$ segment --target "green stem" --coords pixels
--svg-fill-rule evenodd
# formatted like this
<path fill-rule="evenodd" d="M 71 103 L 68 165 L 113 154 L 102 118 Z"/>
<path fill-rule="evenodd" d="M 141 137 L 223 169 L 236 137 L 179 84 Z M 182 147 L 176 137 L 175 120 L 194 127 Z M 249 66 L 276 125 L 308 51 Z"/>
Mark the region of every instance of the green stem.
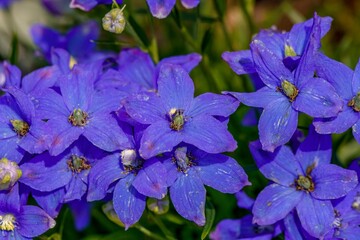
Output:
<path fill-rule="evenodd" d="M 157 40 L 155 32 L 154 23 L 153 17 L 149 13 L 151 24 L 150 23 L 151 27 L 152 37 L 150 45 L 148 49 L 148 50 L 152 57 L 154 62 L 157 63 L 159 62 L 159 56 Z"/>
<path fill-rule="evenodd" d="M 152 215 L 154 214 L 149 214 L 154 222 L 160 229 L 166 237 L 167 239 L 172 240 L 176 240 L 176 238 L 174 236 L 167 228 L 164 224 L 159 217 Z"/>
<path fill-rule="evenodd" d="M 218 17 L 220 21 L 220 23 L 225 39 L 226 42 L 230 51 L 234 51 L 234 48 L 233 50 L 231 39 L 228 32 L 224 21 L 224 17 L 222 13 L 221 15 L 221 11 L 220 6 L 218 0 L 213 0 L 217 13 Z"/>
<path fill-rule="evenodd" d="M 245 19 L 249 28 L 250 33 L 249 36 L 249 41 L 251 41 L 251 38 L 253 34 L 254 34 L 256 29 L 255 28 L 255 24 L 254 24 L 252 19 L 253 19 L 251 15 L 248 10 L 248 6 L 247 6 L 246 2 L 250 0 L 240 0 L 240 3 L 241 9 L 245 17 Z"/>
<path fill-rule="evenodd" d="M 69 210 L 70 209 L 66 208 L 62 217 L 62 219 L 59 231 L 60 239 L 63 239 L 63 234 L 65 223 L 66 218 L 68 214 Z"/>
<path fill-rule="evenodd" d="M 140 231 L 147 236 L 153 239 L 158 240 L 168 240 L 164 238 L 154 233 L 153 233 L 149 230 L 138 223 L 136 223 L 136 224 L 132 226 L 136 228 Z"/>

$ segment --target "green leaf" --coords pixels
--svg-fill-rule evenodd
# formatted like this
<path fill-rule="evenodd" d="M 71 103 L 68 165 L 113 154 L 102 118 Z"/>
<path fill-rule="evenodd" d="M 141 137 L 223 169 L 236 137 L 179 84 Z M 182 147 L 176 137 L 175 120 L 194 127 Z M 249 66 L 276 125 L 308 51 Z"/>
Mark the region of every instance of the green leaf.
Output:
<path fill-rule="evenodd" d="M 150 42 L 145 32 L 131 15 L 129 15 L 126 29 L 129 34 L 133 36 L 140 45 L 142 45 L 143 48 L 148 49 L 149 45 L 150 47 Z"/>
<path fill-rule="evenodd" d="M 209 199 L 207 199 L 205 209 L 206 223 L 203 229 L 201 236 L 201 240 L 204 240 L 210 232 L 213 224 L 214 223 L 215 215 L 215 209 L 213 205 Z"/>
<path fill-rule="evenodd" d="M 208 28 L 204 34 L 201 45 L 201 52 L 204 53 L 206 49 L 209 45 L 213 36 L 212 31 L 212 30 L 210 27 L 209 30 Z"/>

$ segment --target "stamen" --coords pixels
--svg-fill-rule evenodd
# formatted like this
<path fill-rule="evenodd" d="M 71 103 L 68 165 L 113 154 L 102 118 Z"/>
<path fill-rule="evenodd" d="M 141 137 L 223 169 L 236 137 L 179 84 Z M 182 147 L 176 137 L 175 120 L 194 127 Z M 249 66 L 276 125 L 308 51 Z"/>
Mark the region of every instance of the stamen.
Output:
<path fill-rule="evenodd" d="M 279 86 L 278 89 L 279 90 L 282 92 L 289 98 L 290 102 L 293 102 L 297 96 L 299 92 L 298 90 L 293 84 L 286 80 L 283 80 L 281 84 L 281 89 Z"/>
<path fill-rule="evenodd" d="M 170 110 L 169 115 L 171 120 L 170 125 L 170 127 L 172 130 L 179 131 L 183 128 L 185 122 L 185 118 L 183 114 L 184 112 L 184 110 L 180 109 L 175 109 L 175 108 Z"/>
<path fill-rule="evenodd" d="M 22 175 L 22 172 L 16 162 L 9 161 L 7 158 L 4 158 L 0 159 L 0 191 L 3 190 L 7 190 L 14 186 L 15 184 Z"/>
<path fill-rule="evenodd" d="M 73 126 L 85 126 L 88 122 L 88 114 L 80 109 L 75 109 L 69 117 L 68 120 Z"/>
<path fill-rule="evenodd" d="M 357 94 L 357 95 L 352 98 L 348 103 L 348 106 L 352 107 L 354 111 L 359 112 L 360 112 L 360 92 L 358 93 Z"/>
<path fill-rule="evenodd" d="M 191 154 L 187 152 L 187 147 L 180 147 L 176 149 L 173 158 L 173 162 L 176 163 L 179 172 L 180 171 L 186 173 L 189 168 L 194 165 L 193 160 L 194 162 L 194 158 Z"/>
<path fill-rule="evenodd" d="M 76 155 L 72 155 L 70 159 L 67 162 L 67 164 L 70 170 L 75 173 L 79 173 L 84 170 L 87 170 L 91 168 L 90 163 L 89 165 L 85 157 L 80 157 Z"/>
<path fill-rule="evenodd" d="M 314 184 L 312 180 L 311 176 L 304 176 L 300 175 L 297 180 L 295 180 L 296 189 L 305 191 L 312 192 L 314 191 Z"/>
<path fill-rule="evenodd" d="M 0 230 L 5 231 L 13 231 L 15 229 L 16 225 L 16 221 L 15 217 L 11 214 L 7 214 L 3 215 L 0 215 Z"/>
<path fill-rule="evenodd" d="M 18 136 L 22 137 L 26 135 L 28 132 L 30 127 L 29 126 L 25 121 L 19 120 L 10 120 L 11 123 L 13 127 L 13 129 L 18 135 Z"/>

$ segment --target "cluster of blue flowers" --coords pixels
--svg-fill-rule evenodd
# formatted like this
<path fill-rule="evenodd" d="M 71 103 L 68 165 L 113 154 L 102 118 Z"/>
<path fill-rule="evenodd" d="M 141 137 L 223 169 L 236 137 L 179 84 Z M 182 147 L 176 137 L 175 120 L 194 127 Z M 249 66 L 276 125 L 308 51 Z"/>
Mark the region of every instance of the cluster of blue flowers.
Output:
<path fill-rule="evenodd" d="M 111 202 L 117 216 L 127 229 L 139 221 L 150 198 L 160 205 L 169 197 L 176 211 L 183 217 L 201 226 L 205 225 L 206 185 L 223 193 L 237 194 L 238 206 L 252 213 L 238 220 L 222 220 L 211 235 L 210 239 L 270 239 L 282 233 L 286 239 L 360 239 L 360 187 L 358 183 L 360 165 L 356 159 L 347 170 L 331 163 L 332 153 L 331 133 L 344 133 L 351 127 L 355 138 L 360 144 L 360 62 L 354 71 L 341 63 L 329 58 L 320 51 L 320 40 L 330 29 L 332 18 L 320 17 L 315 13 L 312 19 L 295 25 L 288 33 L 274 29 L 263 30 L 254 37 L 248 50 L 223 53 L 223 58 L 237 74 L 249 74 L 257 90 L 251 93 L 225 92 L 221 94 L 207 93 L 194 97 L 194 84 L 188 73 L 200 63 L 202 56 L 196 53 L 165 58 L 155 65 L 148 53 L 136 48 L 123 49 L 120 53 L 98 51 L 93 40 L 99 39 L 100 30 L 96 22 L 91 21 L 73 28 L 65 34 L 39 24 L 32 26 L 31 34 L 38 53 L 50 64 L 23 76 L 18 67 L 5 61 L 0 64 L 0 239 L 30 239 L 39 236 L 56 225 L 55 220 L 66 203 L 73 212 L 77 229 L 84 229 L 90 222 L 90 202 L 98 201 Z M 241 190 L 251 184 L 246 173 L 236 160 L 223 154 L 237 149 L 237 143 L 228 130 L 229 117 L 236 111 L 240 103 L 261 109 L 259 122 L 255 114 L 247 117 L 258 124 L 259 140 L 250 143 L 249 148 L 259 170 L 271 182 L 253 200 Z M 152 15 L 158 18 L 168 17 L 177 0 L 146 0 Z M 100 4 L 116 4 L 111 0 L 71 0 L 70 7 L 88 11 Z M 314 118 L 306 137 L 298 138 L 298 119 L 300 112 Z M 58 9 L 64 2 L 42 0 L 47 9 Z M 184 8 L 195 8 L 200 0 L 181 0 Z M 7 7 L 13 1 L 7 0 L 1 7 Z M 36 200 L 37 206 L 29 204 L 29 199 Z"/>
<path fill-rule="evenodd" d="M 328 17 L 320 17 L 315 13 L 313 18 L 305 22 L 297 24 L 288 32 L 280 32 L 275 29 L 263 30 L 254 37 L 250 45 L 250 50 L 223 53 L 223 58 L 237 74 L 249 74 L 256 83 L 257 91 L 252 93 L 227 92 L 246 105 L 263 109 L 258 124 L 260 140 L 250 143 L 249 147 L 253 157 L 261 173 L 272 182 L 262 190 L 254 201 L 239 193 L 239 207 L 252 210 L 252 217 L 247 216 L 238 220 L 223 220 L 211 235 L 211 239 L 271 239 L 283 231 L 286 239 L 359 239 L 360 233 L 360 187 L 357 182 L 360 171 L 358 160 L 354 160 L 349 170 L 330 163 L 332 152 L 331 134 L 344 132 L 352 127 L 354 137 L 360 143 L 359 121 L 360 113 L 360 63 L 353 71 L 343 64 L 327 57 L 320 50 L 320 40 L 329 31 L 332 19 Z M 314 118 L 307 137 L 302 142 L 291 138 L 297 135 L 298 115 L 302 112 Z"/>

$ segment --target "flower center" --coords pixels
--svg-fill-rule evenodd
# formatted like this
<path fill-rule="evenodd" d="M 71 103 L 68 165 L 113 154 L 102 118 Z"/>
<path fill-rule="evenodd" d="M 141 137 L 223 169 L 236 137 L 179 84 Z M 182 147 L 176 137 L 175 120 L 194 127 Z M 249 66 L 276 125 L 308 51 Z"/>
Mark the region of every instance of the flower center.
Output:
<path fill-rule="evenodd" d="M 137 155 L 136 151 L 133 149 L 126 149 L 121 152 L 121 161 L 127 173 L 128 172 L 136 171 L 140 169 L 141 169 L 143 163 L 142 159 L 138 158 Z"/>
<path fill-rule="evenodd" d="M 4 158 L 0 159 L 0 191 L 3 190 L 7 190 L 14 186 L 18 179 L 22 176 L 22 172 L 16 162 L 9 161 L 7 158 Z"/>
<path fill-rule="evenodd" d="M 15 217 L 11 214 L 7 214 L 3 215 L 0 215 L 0 230 L 5 231 L 13 231 L 15 229 L 16 225 L 16 221 Z"/>
<path fill-rule="evenodd" d="M 286 80 L 283 80 L 281 84 L 281 89 L 279 86 L 278 89 L 279 90 L 285 94 L 290 100 L 290 102 L 293 102 L 297 96 L 299 92 L 298 90 L 293 84 Z"/>
<path fill-rule="evenodd" d="M 187 147 L 180 147 L 176 149 L 173 158 L 172 157 L 174 163 L 175 162 L 179 171 L 186 173 L 189 168 L 194 165 L 193 160 L 194 162 L 194 157 L 187 153 Z"/>
<path fill-rule="evenodd" d="M 300 175 L 297 180 L 295 180 L 296 189 L 305 191 L 312 192 L 314 191 L 314 184 L 312 180 L 311 176 L 304 176 Z"/>
<path fill-rule="evenodd" d="M 90 164 L 88 163 L 85 157 L 80 157 L 76 155 L 72 155 L 68 161 L 67 160 L 67 164 L 70 170 L 75 173 L 79 173 L 84 170 L 87 170 L 91 168 Z"/>
<path fill-rule="evenodd" d="M 88 122 L 88 114 L 80 109 L 75 109 L 68 118 L 68 121 L 74 126 L 85 126 Z"/>
<path fill-rule="evenodd" d="M 357 94 L 357 95 L 352 98 L 348 103 L 348 106 L 352 107 L 355 110 L 353 111 L 360 112 L 360 92 L 358 93 Z"/>
<path fill-rule="evenodd" d="M 29 126 L 25 121 L 19 120 L 10 120 L 11 123 L 13 127 L 13 130 L 21 137 L 25 136 L 27 134 L 29 130 Z"/>
<path fill-rule="evenodd" d="M 295 51 L 290 45 L 286 44 L 285 45 L 285 57 L 292 57 L 297 56 L 296 52 Z"/>
<path fill-rule="evenodd" d="M 171 122 L 170 123 L 170 127 L 172 130 L 179 131 L 183 128 L 185 122 L 185 118 L 183 114 L 184 112 L 184 110 L 180 109 L 176 109 L 174 108 L 170 110 L 169 114 Z"/>

